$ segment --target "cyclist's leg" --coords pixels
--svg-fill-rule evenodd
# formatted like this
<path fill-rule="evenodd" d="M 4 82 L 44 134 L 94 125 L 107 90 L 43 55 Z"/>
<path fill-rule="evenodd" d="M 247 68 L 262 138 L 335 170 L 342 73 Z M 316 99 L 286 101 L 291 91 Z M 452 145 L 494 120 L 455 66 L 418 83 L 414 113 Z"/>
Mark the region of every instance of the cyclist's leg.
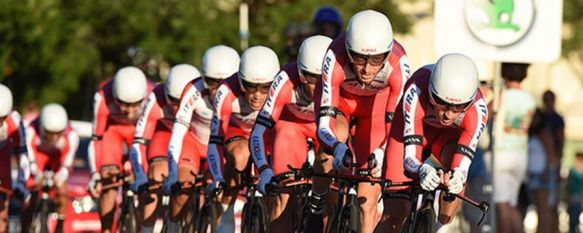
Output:
<path fill-rule="evenodd" d="M 185 208 L 190 199 L 191 195 L 190 193 L 181 192 L 174 195 L 171 200 L 171 204 L 170 219 L 175 222 L 179 221 L 183 217 L 186 212 L 185 211 L 189 208 Z M 195 176 L 192 174 L 198 174 L 198 168 L 191 164 L 183 163 L 178 164 L 178 179 L 179 183 L 184 184 L 189 184 L 190 186 L 194 185 L 195 180 Z"/>
<path fill-rule="evenodd" d="M 227 182 L 227 186 L 235 186 L 241 184 L 241 178 L 238 173 L 245 170 L 250 155 L 248 148 L 248 142 L 246 138 L 241 138 L 226 144 L 226 164 L 224 170 L 224 176 Z M 238 190 L 227 189 L 223 194 L 222 201 L 225 204 L 234 204 Z"/>
<path fill-rule="evenodd" d="M 401 182 L 410 181 L 410 179 L 405 176 L 405 172 L 403 164 L 404 156 L 403 133 L 403 126 L 404 122 L 403 115 L 403 111 L 399 108 L 397 108 L 392 122 L 393 122 L 389 135 L 387 147 L 385 154 L 384 166 L 383 166 L 385 177 L 386 178 L 394 182 Z M 410 208 L 410 200 L 403 198 L 384 198 L 384 204 L 383 213 L 380 221 L 375 230 L 375 232 L 399 232 L 402 226 Z M 408 188 L 404 187 L 393 187 L 389 189 L 393 192 L 399 192 L 404 197 L 406 196 Z"/>
<path fill-rule="evenodd" d="M 9 201 L 8 194 L 0 191 L 0 233 L 4 233 L 8 231 L 8 205 Z M 3 162 L 0 166 L 0 188 L 7 190 L 12 190 L 11 167 L 11 162 Z M 0 161 L 10 161 L 10 155 L 13 148 L 7 144 L 0 148 Z"/>
<path fill-rule="evenodd" d="M 21 223 L 23 232 L 28 232 L 30 225 L 32 221 L 37 207 L 39 188 L 36 184 L 36 180 L 37 178 L 31 175 L 26 182 L 26 186 L 31 192 L 31 197 L 28 201 L 23 204 L 23 208 L 21 214 Z M 39 151 L 35 151 L 35 161 L 37 165 L 39 172 L 44 171 L 47 166 L 49 162 L 49 155 Z"/>
<path fill-rule="evenodd" d="M 324 224 L 322 229 L 326 229 L 326 225 L 329 219 L 329 216 L 333 206 L 337 204 L 337 195 L 328 195 L 330 190 L 331 180 L 332 179 L 320 177 L 313 177 L 312 196 L 310 202 L 310 208 L 313 213 L 310 217 L 310 222 L 316 218 L 321 218 Z M 314 172 L 327 173 L 333 171 L 333 154 L 325 152 L 324 151 L 322 146 L 317 153 L 314 162 Z M 349 136 L 349 121 L 347 120 L 350 116 L 344 113 L 344 116 L 339 114 L 336 117 L 333 128 L 336 138 L 340 141 L 346 141 Z"/>
<path fill-rule="evenodd" d="M 168 174 L 168 167 L 167 156 L 168 146 L 171 135 L 171 130 L 165 124 L 157 123 L 152 139 L 147 149 L 147 162 L 148 166 L 146 170 L 148 175 L 149 183 L 149 190 L 140 196 L 140 211 L 143 215 L 143 221 L 142 223 L 145 230 L 149 232 L 152 226 L 154 226 L 157 216 L 156 212 L 158 207 L 161 202 L 161 186 Z"/>
<path fill-rule="evenodd" d="M 451 167 L 451 163 L 455 150 L 460 133 L 456 128 L 452 130 L 446 130 L 437 137 L 432 144 L 431 150 L 433 155 L 439 155 L 438 161 L 434 162 L 438 164 L 437 167 L 442 167 L 445 171 L 449 171 Z M 444 225 L 450 223 L 453 219 L 458 209 L 461 204 L 461 200 L 457 198 L 453 201 L 449 202 L 444 200 L 443 197 L 446 193 L 445 192 L 441 192 L 439 200 L 439 212 L 437 217 L 440 223 Z M 446 172 L 445 176 L 445 180 L 449 180 L 450 173 Z M 465 188 L 464 189 L 460 194 L 464 194 Z M 433 156 L 430 157 L 433 159 Z"/>
<path fill-rule="evenodd" d="M 224 166 L 223 174 L 228 186 L 230 187 L 238 185 L 241 183 L 241 178 L 239 172 L 244 171 L 247 166 L 250 156 L 250 152 L 248 146 L 247 134 L 240 127 L 229 126 L 226 136 L 225 154 L 226 162 Z M 219 211 L 220 215 L 220 223 L 217 227 L 217 232 L 232 232 L 235 226 L 234 213 L 234 205 L 238 194 L 238 190 L 227 188 L 222 194 L 221 200 L 222 206 L 222 211 Z"/>
<path fill-rule="evenodd" d="M 156 213 L 160 203 L 161 203 L 161 187 L 163 183 L 165 178 L 168 174 L 168 163 L 166 157 L 158 156 L 159 157 L 151 156 L 153 157 L 147 156 L 149 157 L 148 166 L 148 171 L 147 171 L 149 182 L 148 181 L 149 186 L 148 191 L 140 195 L 140 206 L 142 206 L 143 218 L 143 223 L 142 223 L 144 227 L 153 227 L 155 223 L 157 217 Z"/>
<path fill-rule="evenodd" d="M 198 141 L 191 132 L 187 132 L 184 137 L 182 145 L 183 147 L 181 151 L 180 159 L 178 162 L 178 180 L 180 184 L 187 185 L 193 185 L 195 181 L 195 178 L 193 174 L 198 174 L 200 166 L 200 155 L 206 152 L 206 146 Z M 182 219 L 188 208 L 185 208 L 191 200 L 191 194 L 183 192 L 179 192 L 179 193 L 172 195 L 170 201 L 170 220 L 168 223 L 168 230 L 176 229 L 178 228 L 177 224 L 180 219 Z"/>
<path fill-rule="evenodd" d="M 113 226 L 114 222 L 115 212 L 117 208 L 117 204 L 116 200 L 118 191 L 118 187 L 113 188 L 104 188 L 99 199 L 99 211 L 102 228 L 102 232 L 112 232 L 114 228 Z M 114 182 L 118 182 L 116 178 L 114 178 L 120 174 L 120 169 L 115 165 L 104 165 L 101 169 L 101 182 L 103 186 L 107 186 L 113 184 Z"/>
<path fill-rule="evenodd" d="M 69 202 L 69 193 L 68 186 L 67 182 L 65 182 L 59 186 L 56 186 L 56 192 L 55 203 L 58 216 L 58 221 L 61 226 L 59 227 L 63 227 L 65 225 L 62 225 L 65 219 L 65 216 L 67 205 Z"/>
<path fill-rule="evenodd" d="M 8 195 L 4 193 L 0 192 L 0 233 L 4 233 L 8 232 Z"/>
<path fill-rule="evenodd" d="M 306 160 L 308 148 L 306 143 L 309 136 L 313 136 L 315 129 L 315 123 L 300 123 L 283 120 L 279 120 L 275 127 L 275 135 L 273 155 L 272 159 L 274 174 L 280 174 L 289 171 L 288 164 L 295 168 L 300 168 Z M 270 211 L 270 230 L 281 232 L 293 232 L 292 220 L 297 206 L 297 195 L 281 194 L 269 200 L 267 204 Z M 291 142 L 293 146 L 289 146 Z"/>
<path fill-rule="evenodd" d="M 387 137 L 386 126 L 386 107 L 389 91 L 385 91 L 380 94 L 365 98 L 359 98 L 357 102 L 357 107 L 353 115 L 356 120 L 355 125 L 355 134 L 352 140 L 352 146 L 356 159 L 356 164 L 362 164 L 362 168 L 367 168 L 367 161 L 370 154 L 377 148 L 383 148 Z M 380 186 L 367 183 L 361 183 L 358 187 L 358 194 L 360 205 L 360 232 L 367 233 L 372 232 L 378 222 L 378 210 L 377 205 L 380 194 Z"/>
<path fill-rule="evenodd" d="M 114 181 L 117 182 L 116 177 L 121 173 L 123 154 L 124 131 L 129 131 L 133 134 L 133 126 L 117 125 L 111 125 L 103 136 L 103 153 L 100 171 L 101 175 L 101 182 L 103 186 L 111 185 Z M 107 233 L 115 230 L 114 223 L 115 211 L 117 207 L 116 197 L 117 198 L 118 187 L 114 188 L 103 189 L 99 201 L 99 213 L 101 222 L 102 232 Z"/>

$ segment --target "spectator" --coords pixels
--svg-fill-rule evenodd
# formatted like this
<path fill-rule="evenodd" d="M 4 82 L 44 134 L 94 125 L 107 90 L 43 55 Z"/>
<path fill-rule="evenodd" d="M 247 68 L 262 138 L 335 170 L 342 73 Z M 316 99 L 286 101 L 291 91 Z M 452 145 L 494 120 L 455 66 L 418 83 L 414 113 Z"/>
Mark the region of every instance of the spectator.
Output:
<path fill-rule="evenodd" d="M 550 176 L 557 179 L 551 181 L 554 185 L 550 191 L 551 204 L 551 213 L 553 213 L 550 232 L 559 232 L 558 211 L 558 189 L 559 175 L 558 173 L 560 169 L 563 152 L 565 133 L 564 134 L 565 124 L 563 118 L 555 109 L 555 95 L 552 91 L 548 90 L 543 94 L 543 103 L 544 105 L 543 112 L 545 116 L 546 124 L 546 128 L 550 133 L 553 144 L 554 154 L 556 163 L 551 172 Z"/>
<path fill-rule="evenodd" d="M 343 23 L 342 18 L 340 12 L 336 8 L 329 6 L 323 6 L 318 9 L 314 16 L 313 21 L 314 33 L 317 35 L 323 35 L 329 37 L 333 39 L 337 37 L 342 31 L 343 27 Z"/>
<path fill-rule="evenodd" d="M 525 177 L 527 165 L 527 154 L 528 136 L 527 132 L 535 106 L 535 101 L 531 94 L 521 89 L 521 82 L 527 77 L 527 64 L 507 63 L 503 63 L 502 68 L 502 75 L 505 87 L 500 96 L 498 113 L 494 121 L 494 130 L 495 134 L 493 179 L 494 183 L 494 201 L 496 205 L 496 212 L 497 232 L 523 233 L 522 218 L 516 207 L 519 189 Z"/>
<path fill-rule="evenodd" d="M 537 232 L 541 233 L 552 232 L 558 232 L 558 227 L 553 230 L 553 223 L 558 221 L 556 210 L 552 207 L 556 206 L 554 191 L 557 185 L 558 171 L 557 166 L 558 162 L 555 155 L 552 137 L 549 131 L 545 130 L 547 126 L 547 122 L 544 114 L 541 110 L 537 109 L 532 119 L 531 125 L 528 132 L 529 136 L 528 153 L 528 179 L 527 186 L 531 201 L 536 206 L 538 221 Z"/>
<path fill-rule="evenodd" d="M 568 191 L 569 199 L 569 205 L 568 209 L 569 215 L 569 233 L 578 233 L 580 228 L 580 224 L 579 220 L 583 209 L 583 152 L 578 152 L 575 157 L 574 166 L 570 169 L 568 181 L 569 185 Z"/>

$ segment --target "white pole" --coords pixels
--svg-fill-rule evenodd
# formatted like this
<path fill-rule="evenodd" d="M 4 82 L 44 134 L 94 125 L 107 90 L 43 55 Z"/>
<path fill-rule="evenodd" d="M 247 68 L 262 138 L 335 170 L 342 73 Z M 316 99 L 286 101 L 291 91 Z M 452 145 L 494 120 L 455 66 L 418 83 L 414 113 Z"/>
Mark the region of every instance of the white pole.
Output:
<path fill-rule="evenodd" d="M 491 229 L 490 233 L 491 232 L 496 232 L 496 204 L 494 200 L 495 175 L 495 162 L 496 156 L 494 148 L 497 135 L 496 134 L 496 124 L 500 124 L 502 122 L 496 122 L 498 112 L 500 104 L 500 96 L 503 83 L 501 74 L 502 68 L 502 63 L 497 60 L 494 64 L 493 90 L 494 94 L 492 106 L 492 117 L 493 121 L 491 133 L 490 146 L 490 160 L 491 166 L 490 174 L 491 178 L 490 201 L 490 208 L 489 221 Z"/>
<path fill-rule="evenodd" d="M 248 46 L 249 30 L 248 7 L 248 4 L 244 3 L 240 3 L 240 13 L 239 11 L 240 20 L 239 18 L 240 24 L 240 44 L 241 50 L 245 50 Z"/>

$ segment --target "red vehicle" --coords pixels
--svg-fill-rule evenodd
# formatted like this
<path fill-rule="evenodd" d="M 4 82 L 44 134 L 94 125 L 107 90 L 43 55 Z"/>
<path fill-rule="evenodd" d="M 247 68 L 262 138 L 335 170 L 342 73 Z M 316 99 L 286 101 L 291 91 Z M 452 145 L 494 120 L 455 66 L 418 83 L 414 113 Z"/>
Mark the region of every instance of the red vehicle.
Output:
<path fill-rule="evenodd" d="M 87 190 L 87 184 L 90 179 L 90 172 L 87 159 L 89 139 L 91 135 L 91 122 L 71 121 L 73 128 L 78 132 L 80 139 L 80 144 L 73 165 L 73 171 L 70 175 L 68 181 L 70 197 L 70 202 L 68 205 L 66 213 L 66 219 L 64 223 L 64 232 L 79 233 L 100 232 L 101 229 L 99 217 L 97 210 L 97 201 L 91 197 Z M 56 225 L 56 217 L 52 219 Z"/>

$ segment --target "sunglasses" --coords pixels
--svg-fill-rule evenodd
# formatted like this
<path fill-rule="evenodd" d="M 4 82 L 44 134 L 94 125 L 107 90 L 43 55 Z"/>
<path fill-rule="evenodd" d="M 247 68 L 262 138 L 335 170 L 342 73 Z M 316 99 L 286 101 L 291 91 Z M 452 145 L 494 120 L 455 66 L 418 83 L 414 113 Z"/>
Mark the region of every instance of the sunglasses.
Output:
<path fill-rule="evenodd" d="M 167 94 L 166 93 L 166 98 L 169 103 L 178 105 L 179 103 L 180 105 L 180 99 L 176 98 L 173 97 Z"/>
<path fill-rule="evenodd" d="M 320 79 L 321 79 L 321 75 L 315 74 L 304 70 L 300 70 L 300 73 L 304 78 L 308 84 L 317 84 Z"/>
<path fill-rule="evenodd" d="M 142 104 L 143 100 L 143 99 L 133 103 L 130 103 L 122 101 L 116 98 L 116 101 L 120 107 L 131 107 L 140 106 Z"/>
<path fill-rule="evenodd" d="M 432 92 L 430 92 L 430 101 L 434 106 L 436 109 L 446 111 L 450 111 L 456 113 L 460 113 L 464 112 L 471 103 L 472 101 L 465 103 L 453 105 L 448 103 L 442 99 L 440 98 Z"/>
<path fill-rule="evenodd" d="M 368 62 L 370 65 L 377 66 L 382 65 L 385 61 L 389 53 L 390 52 L 380 54 L 372 55 L 365 55 L 357 53 L 353 51 L 349 50 L 348 52 L 350 59 L 353 64 L 360 65 L 366 65 Z"/>
<path fill-rule="evenodd" d="M 271 82 L 262 84 L 256 84 L 241 80 L 242 82 L 243 87 L 245 88 L 245 92 L 250 93 L 254 93 L 259 91 L 259 92 L 263 94 L 267 94 L 269 91 L 271 87 Z"/>
<path fill-rule="evenodd" d="M 210 87 L 215 87 L 219 85 L 223 80 L 223 79 L 208 77 L 209 76 L 204 76 L 203 79 L 206 84 Z"/>

